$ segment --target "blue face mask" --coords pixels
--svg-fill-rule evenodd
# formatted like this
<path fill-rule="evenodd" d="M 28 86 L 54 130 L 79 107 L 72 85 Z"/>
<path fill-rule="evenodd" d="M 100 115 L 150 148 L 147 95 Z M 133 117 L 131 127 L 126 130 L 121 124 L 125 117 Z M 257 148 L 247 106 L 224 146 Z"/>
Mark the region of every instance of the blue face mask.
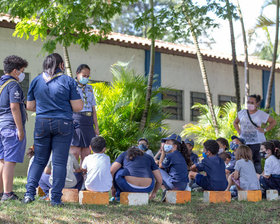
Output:
<path fill-rule="evenodd" d="M 203 158 L 207 158 L 207 156 L 205 152 L 203 152 L 202 156 L 203 154 Z"/>
<path fill-rule="evenodd" d="M 233 150 L 235 150 L 240 146 L 234 142 L 232 142 L 230 144 L 230 148 Z"/>
<path fill-rule="evenodd" d="M 173 147 L 174 146 L 165 144 L 164 147 L 164 151 L 167 152 L 171 151 Z"/>
<path fill-rule="evenodd" d="M 84 85 L 88 83 L 89 79 L 84 77 L 81 77 L 79 81 L 80 83 Z"/>
<path fill-rule="evenodd" d="M 137 147 L 140 149 L 144 151 L 146 151 L 148 149 L 146 145 L 142 144 L 141 144 Z"/>

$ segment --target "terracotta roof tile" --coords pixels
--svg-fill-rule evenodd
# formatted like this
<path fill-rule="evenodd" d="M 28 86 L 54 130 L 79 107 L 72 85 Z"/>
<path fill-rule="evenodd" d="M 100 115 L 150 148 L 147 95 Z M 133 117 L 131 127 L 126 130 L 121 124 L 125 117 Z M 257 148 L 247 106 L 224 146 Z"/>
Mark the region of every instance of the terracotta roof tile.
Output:
<path fill-rule="evenodd" d="M 145 38 L 112 32 L 112 33 L 108 35 L 107 39 L 100 42 L 111 44 L 123 46 L 127 47 L 136 48 L 149 49 L 150 44 L 150 40 Z M 194 47 L 189 45 L 179 44 L 172 43 L 159 40 L 156 40 L 155 46 L 156 50 L 164 53 L 185 56 L 196 58 L 196 51 Z M 233 57 L 231 55 L 214 52 L 215 51 L 205 49 L 201 49 L 203 57 L 207 60 L 220 62 L 230 64 Z M 266 69 L 266 70 L 270 69 L 272 63 L 269 61 L 261 60 L 251 56 L 249 58 L 249 63 L 250 67 L 254 67 L 260 69 Z M 18 18 L 12 19 L 9 15 L 5 14 L 0 16 L 0 27 L 14 28 L 16 23 L 20 21 Z M 237 58 L 239 66 L 242 66 L 244 62 L 244 56 L 238 56 Z M 280 64 L 276 64 L 276 69 L 279 73 L 280 69 Z M 10 23 L 10 27 L 6 25 Z"/>

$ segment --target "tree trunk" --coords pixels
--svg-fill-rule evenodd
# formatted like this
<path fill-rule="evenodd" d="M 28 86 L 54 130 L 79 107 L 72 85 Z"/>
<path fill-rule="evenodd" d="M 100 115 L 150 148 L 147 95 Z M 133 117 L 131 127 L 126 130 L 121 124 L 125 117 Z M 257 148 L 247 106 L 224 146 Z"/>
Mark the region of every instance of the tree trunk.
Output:
<path fill-rule="evenodd" d="M 247 99 L 250 93 L 249 76 L 249 69 L 248 52 L 248 48 L 246 34 L 243 17 L 240 6 L 239 1 L 240 0 L 236 0 L 237 2 L 237 9 L 240 19 L 242 31 L 243 40 L 244 48 L 244 54 L 245 58 L 244 63 L 244 72 L 245 90 L 245 105 L 247 105 Z"/>
<path fill-rule="evenodd" d="M 73 77 L 72 71 L 71 68 L 70 60 L 67 47 L 63 46 L 64 57 L 65 63 L 66 74 L 71 77 Z"/>
<path fill-rule="evenodd" d="M 232 14 L 230 9 L 229 0 L 226 0 L 226 1 L 228 16 L 230 31 L 231 38 L 232 52 L 232 59 L 233 71 L 235 87 L 235 94 L 237 102 L 237 108 L 238 112 L 241 108 L 240 97 L 240 90 L 239 77 L 237 63 L 236 54 L 235 41 L 233 25 L 232 18 Z"/>
<path fill-rule="evenodd" d="M 152 89 L 154 73 L 155 55 L 155 40 L 153 36 L 151 40 L 150 55 L 150 62 L 148 80 L 146 96 L 146 100 L 144 109 L 143 114 L 141 120 L 140 126 L 140 130 L 144 130 L 145 126 L 146 126 L 148 114 L 150 106 L 151 99 L 152 93 Z M 154 17 L 153 19 L 154 11 L 154 5 L 153 0 L 150 0 L 150 5 L 152 17 L 151 28 L 155 27 L 154 26 Z"/>
<path fill-rule="evenodd" d="M 270 73 L 269 81 L 268 85 L 266 98 L 265 109 L 269 109 L 270 107 L 271 101 L 272 89 L 274 80 L 275 72 L 275 68 L 277 56 L 278 44 L 279 26 L 279 0 L 277 0 L 276 8 L 276 28 L 275 37 L 274 50 L 273 54 L 272 65 Z"/>
<path fill-rule="evenodd" d="M 206 69 L 199 46 L 195 32 L 193 30 L 193 26 L 190 19 L 188 19 L 188 23 L 190 27 L 191 32 L 195 46 L 196 50 L 202 77 L 203 82 L 205 90 L 206 97 L 208 106 L 211 114 L 213 125 L 215 129 L 216 134 L 217 138 L 219 134 L 218 128 L 217 121 L 214 110 L 211 93 L 210 90 L 208 79 Z"/>

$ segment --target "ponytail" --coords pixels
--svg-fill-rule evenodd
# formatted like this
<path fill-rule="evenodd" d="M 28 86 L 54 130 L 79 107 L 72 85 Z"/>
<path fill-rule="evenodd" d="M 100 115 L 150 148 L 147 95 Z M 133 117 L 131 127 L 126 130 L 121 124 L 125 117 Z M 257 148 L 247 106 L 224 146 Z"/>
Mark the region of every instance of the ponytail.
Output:
<path fill-rule="evenodd" d="M 133 160 L 138 156 L 143 156 L 144 154 L 144 152 L 137 147 L 135 146 L 130 147 L 127 151 L 127 160 L 131 161 Z"/>
<path fill-rule="evenodd" d="M 173 141 L 174 144 L 177 145 L 177 150 L 181 153 L 185 160 L 187 164 L 188 168 L 188 169 L 192 166 L 192 162 L 190 158 L 190 152 L 187 148 L 186 145 L 182 140 L 182 143 L 176 142 L 178 141 Z"/>
<path fill-rule="evenodd" d="M 56 71 L 59 67 L 60 64 L 63 63 L 63 59 L 62 58 L 59 54 L 55 53 L 52 54 L 47 56 L 44 61 L 43 64 L 43 72 L 47 73 L 48 75 L 53 76 L 56 72 Z"/>

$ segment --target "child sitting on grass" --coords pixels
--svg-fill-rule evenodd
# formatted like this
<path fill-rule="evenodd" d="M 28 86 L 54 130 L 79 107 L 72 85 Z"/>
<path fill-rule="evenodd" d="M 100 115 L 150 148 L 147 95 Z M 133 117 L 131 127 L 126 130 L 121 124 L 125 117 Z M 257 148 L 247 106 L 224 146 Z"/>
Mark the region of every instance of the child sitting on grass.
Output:
<path fill-rule="evenodd" d="M 248 146 L 242 145 L 236 149 L 235 156 L 236 160 L 235 167 L 234 166 L 235 171 L 228 177 L 228 186 L 226 190 L 229 191 L 231 186 L 235 184 L 238 190 L 259 190 L 260 188 L 259 182 L 257 176 L 252 159 L 252 152 L 251 150 Z"/>
<path fill-rule="evenodd" d="M 106 148 L 106 143 L 104 138 L 100 136 L 98 136 L 91 139 L 90 148 L 93 152 L 93 154 L 86 156 L 82 164 L 82 170 L 86 173 L 86 177 L 85 186 L 87 190 L 101 192 L 107 192 L 111 189 L 112 185 L 112 176 L 110 170 L 111 165 L 110 162 L 110 157 L 105 154 Z"/>
<path fill-rule="evenodd" d="M 278 192 L 280 193 L 280 152 L 278 148 L 276 150 L 274 144 L 271 142 L 265 142 L 261 144 L 261 152 L 264 152 L 266 160 L 265 161 L 264 171 L 262 175 L 259 176 L 259 180 L 261 185 L 264 190 L 274 189 L 279 191 Z"/>
<path fill-rule="evenodd" d="M 225 164 L 223 160 L 217 155 L 219 150 L 219 146 L 217 142 L 214 140 L 208 140 L 203 144 L 204 148 L 204 152 L 206 156 L 202 161 L 201 163 L 197 163 L 192 166 L 189 175 L 189 179 L 194 179 L 196 184 L 203 188 L 204 190 L 217 191 L 224 191 L 226 188 L 228 183 L 227 182 L 225 172 Z M 199 172 L 204 171 L 206 172 L 206 176 L 202 175 L 197 172 L 194 172 L 198 170 Z"/>

